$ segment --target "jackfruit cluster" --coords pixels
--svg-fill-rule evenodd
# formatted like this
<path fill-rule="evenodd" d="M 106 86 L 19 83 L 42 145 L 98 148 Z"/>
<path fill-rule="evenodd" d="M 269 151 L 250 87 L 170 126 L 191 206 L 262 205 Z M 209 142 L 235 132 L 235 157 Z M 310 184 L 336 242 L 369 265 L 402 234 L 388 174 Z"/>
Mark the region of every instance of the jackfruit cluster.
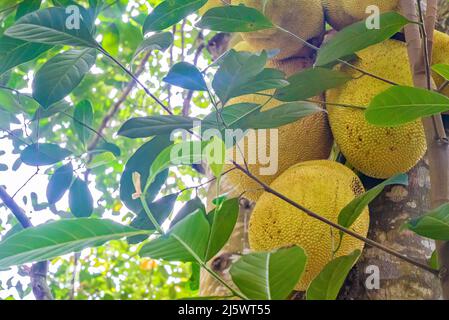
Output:
<path fill-rule="evenodd" d="M 351 254 L 356 249 L 362 250 L 364 246 L 363 242 L 347 235 L 343 236 L 341 244 L 339 232 L 275 196 L 266 192 L 259 199 L 251 216 L 249 230 L 249 240 L 251 249 L 257 251 L 270 251 L 278 248 L 298 245 L 304 249 L 308 258 L 305 271 L 296 287 L 297 291 L 304 291 L 325 265 L 335 257 Z M 348 168 L 339 163 L 327 160 L 304 162 L 291 167 L 281 175 L 271 184 L 272 188 L 308 209 L 337 224 L 340 210 L 356 197 L 364 192 L 364 188 L 358 177 Z M 369 226 L 369 210 L 366 208 L 350 228 L 359 234 L 366 237 Z"/>

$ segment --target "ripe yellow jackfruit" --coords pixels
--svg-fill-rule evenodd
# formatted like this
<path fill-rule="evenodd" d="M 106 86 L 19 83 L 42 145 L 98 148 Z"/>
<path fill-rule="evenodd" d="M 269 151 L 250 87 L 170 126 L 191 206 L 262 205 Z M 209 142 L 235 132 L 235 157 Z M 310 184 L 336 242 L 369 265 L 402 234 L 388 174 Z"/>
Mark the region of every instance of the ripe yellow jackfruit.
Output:
<path fill-rule="evenodd" d="M 327 106 L 331 128 L 335 139 L 343 154 L 352 165 L 367 176 L 384 179 L 400 173 L 406 172 L 414 166 L 422 157 L 426 150 L 426 143 L 424 129 L 420 120 L 405 125 L 389 128 L 373 126 L 366 121 L 364 115 L 364 110 L 331 105 L 334 103 L 367 107 L 373 97 L 389 88 L 389 84 L 368 76 L 363 76 L 357 71 L 345 66 L 339 66 L 340 70 L 351 75 L 354 79 L 342 86 L 328 91 L 326 95 Z M 393 40 L 389 40 L 356 53 L 361 58 L 354 64 L 359 68 L 402 85 L 412 85 L 412 77 L 408 61 L 407 49 L 405 43 Z"/>
<path fill-rule="evenodd" d="M 366 13 L 367 8 L 373 5 L 378 7 L 381 13 L 397 10 L 399 4 L 399 0 L 322 0 L 322 3 L 325 10 L 326 21 L 337 30 L 339 30 L 349 25 L 367 18 L 372 13 Z"/>
<path fill-rule="evenodd" d="M 320 0 L 233 0 L 232 5 L 243 4 L 249 7 L 256 8 L 267 16 L 273 23 L 287 30 L 303 39 L 313 42 L 317 45 L 321 42 L 324 34 L 324 15 L 322 6 Z M 266 30 L 261 30 L 256 32 L 242 33 L 242 37 L 256 50 L 269 50 L 280 49 L 277 59 L 283 59 L 291 57 L 306 56 L 310 55 L 311 50 L 305 46 L 302 42 L 291 35 L 277 28 L 273 28 Z"/>
<path fill-rule="evenodd" d="M 333 253 L 338 247 L 339 241 L 339 232 L 320 221 L 308 216 L 303 212 L 271 194 L 265 192 L 259 199 L 251 216 L 249 230 L 249 240 L 251 249 L 257 251 L 268 251 L 279 248 L 294 245 L 298 245 L 304 249 L 308 258 L 305 272 L 296 287 L 297 291 L 304 291 L 327 263 L 332 259 Z M 288 169 L 271 184 L 272 188 L 308 209 L 334 222 L 338 222 L 339 211 L 357 196 L 364 192 L 363 186 L 359 179 L 350 169 L 336 162 L 325 160 L 300 163 Z M 340 247 L 334 257 L 350 254 L 357 249 L 362 250 L 365 243 L 344 234 Z M 369 211 L 367 207 L 350 228 L 362 236 L 367 236 L 369 225 Z"/>
<path fill-rule="evenodd" d="M 435 30 L 434 37 L 434 42 L 432 59 L 432 64 L 449 64 L 449 35 Z M 435 82 L 438 87 L 442 85 L 446 80 L 435 72 L 433 74 L 433 78 Z M 449 96 L 449 86 L 442 91 L 447 96 Z"/>

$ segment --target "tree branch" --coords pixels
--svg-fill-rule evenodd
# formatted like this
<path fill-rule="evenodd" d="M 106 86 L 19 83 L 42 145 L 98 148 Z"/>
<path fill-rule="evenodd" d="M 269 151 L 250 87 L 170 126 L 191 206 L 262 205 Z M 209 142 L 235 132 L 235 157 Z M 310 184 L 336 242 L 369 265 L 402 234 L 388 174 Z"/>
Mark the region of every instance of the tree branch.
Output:
<path fill-rule="evenodd" d="M 38 300 L 53 300 L 53 297 L 47 283 L 48 261 L 44 261 L 33 264 L 29 275 L 34 296 Z M 0 198 L 3 202 L 7 208 L 9 208 L 14 215 L 22 226 L 24 228 L 29 228 L 33 226 L 30 220 L 26 215 L 23 209 L 19 207 L 17 203 L 11 198 L 3 186 L 0 186 Z"/>

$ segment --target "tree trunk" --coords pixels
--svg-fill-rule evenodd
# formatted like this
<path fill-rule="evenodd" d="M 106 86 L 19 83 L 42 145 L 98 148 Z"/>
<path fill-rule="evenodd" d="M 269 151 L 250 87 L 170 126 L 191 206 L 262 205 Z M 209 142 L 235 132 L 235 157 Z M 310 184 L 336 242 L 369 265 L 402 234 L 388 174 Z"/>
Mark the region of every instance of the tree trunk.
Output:
<path fill-rule="evenodd" d="M 420 237 L 409 231 L 401 231 L 401 226 L 410 219 L 420 216 L 430 208 L 430 184 L 428 163 L 423 159 L 409 174 L 409 187 L 393 186 L 386 189 L 370 206 L 370 229 L 368 237 L 398 251 L 407 256 L 420 260 L 430 257 L 435 247 L 434 242 Z M 365 247 L 362 257 L 350 274 L 340 294 L 340 299 L 387 300 L 410 299 L 440 299 L 441 291 L 438 279 L 434 275 L 393 257 L 378 249 L 369 247 Z M 364 176 L 363 181 L 366 187 L 370 188 L 379 183 L 379 181 Z M 377 267 L 379 271 L 379 288 L 374 288 L 370 285 L 375 285 L 376 275 L 372 273 Z"/>

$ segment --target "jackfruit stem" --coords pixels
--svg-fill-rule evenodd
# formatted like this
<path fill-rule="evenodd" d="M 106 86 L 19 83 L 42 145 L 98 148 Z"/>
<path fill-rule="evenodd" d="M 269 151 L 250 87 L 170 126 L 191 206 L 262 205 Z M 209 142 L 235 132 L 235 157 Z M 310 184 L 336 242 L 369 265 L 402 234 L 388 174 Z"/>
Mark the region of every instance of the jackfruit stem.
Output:
<path fill-rule="evenodd" d="M 431 273 L 436 276 L 440 276 L 440 270 L 437 270 L 431 267 L 426 263 L 423 263 L 403 255 L 400 253 L 377 242 L 370 239 L 366 238 L 361 235 L 330 220 L 321 216 L 299 204 L 273 189 L 271 187 L 264 183 L 249 171 L 241 166 L 236 162 L 232 161 L 234 166 L 245 174 L 250 178 L 263 187 L 266 192 L 270 193 L 275 196 L 307 214 L 307 215 L 320 221 L 332 227 L 365 243 L 370 246 L 375 247 L 409 263 L 413 265 Z"/>

